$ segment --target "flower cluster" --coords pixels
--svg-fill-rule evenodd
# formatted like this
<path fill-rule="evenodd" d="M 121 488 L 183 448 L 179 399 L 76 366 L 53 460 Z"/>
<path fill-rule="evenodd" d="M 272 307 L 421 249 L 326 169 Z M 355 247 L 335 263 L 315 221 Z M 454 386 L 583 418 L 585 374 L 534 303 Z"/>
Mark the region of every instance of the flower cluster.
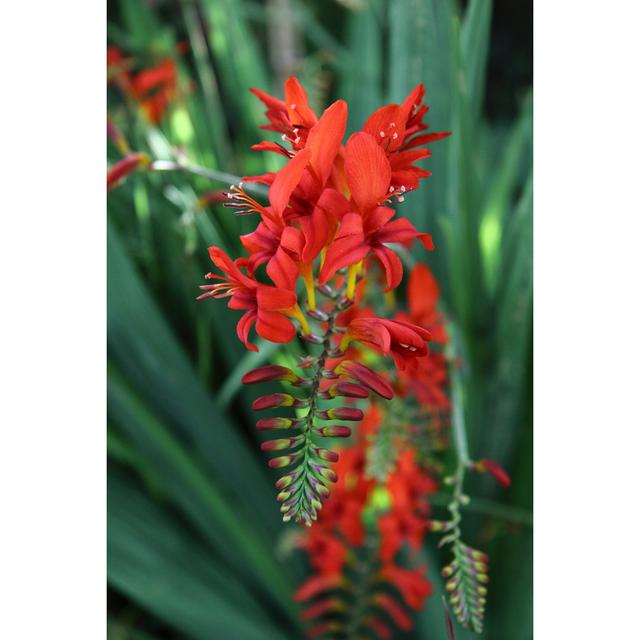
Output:
<path fill-rule="evenodd" d="M 296 592 L 295 599 L 306 604 L 301 618 L 312 623 L 308 631 L 309 637 L 353 637 L 367 629 L 381 638 L 394 638 L 390 624 L 405 631 L 412 627 L 412 620 L 407 609 L 419 610 L 432 591 L 432 586 L 426 578 L 426 567 L 406 568 L 399 563 L 398 553 L 404 547 L 417 551 L 427 530 L 429 509 L 427 497 L 436 490 L 436 484 L 416 462 L 413 450 L 405 450 L 395 469 L 382 484 L 367 476 L 365 464 L 368 435 L 378 427 L 383 417 L 381 410 L 375 405 L 367 412 L 360 429 L 361 436 L 355 446 L 341 451 L 341 458 L 335 467 L 339 480 L 315 526 L 300 536 L 298 545 L 306 550 L 314 573 Z"/>
<path fill-rule="evenodd" d="M 171 101 L 175 97 L 177 75 L 175 65 L 171 58 L 164 58 L 151 67 L 139 69 L 135 72 L 131 70 L 136 61 L 116 47 L 109 47 L 107 51 L 107 63 L 108 79 L 118 85 L 124 95 L 139 105 L 143 114 L 151 123 L 158 124 L 164 117 Z"/>
<path fill-rule="evenodd" d="M 269 463 L 273 468 L 291 468 L 277 483 L 283 518 L 311 524 L 329 493 L 328 484 L 336 479 L 330 464 L 339 460 L 336 452 L 318 445 L 317 438 L 347 437 L 352 431 L 348 426 L 331 422 L 358 421 L 363 413 L 354 407 L 321 408 L 321 404 L 339 398 L 363 399 L 372 392 L 388 399 L 394 394 L 387 380 L 362 363 L 358 348 L 364 345 L 392 358 L 399 371 L 420 370 L 428 354 L 427 343 L 433 336 L 418 311 L 415 318 L 385 318 L 365 310 L 361 293 L 367 282 L 381 275 L 387 295 L 402 283 L 403 266 L 393 246 L 411 247 L 416 240 L 429 250 L 434 250 L 430 234 L 419 231 L 393 208 L 430 173 L 415 163 L 431 155 L 425 145 L 449 134 L 426 132 L 423 85 L 418 85 L 402 103 L 383 106 L 369 117 L 362 128 L 344 143 L 348 108 L 343 100 L 336 101 L 319 116 L 310 108 L 305 91 L 294 77 L 285 82 L 283 101 L 256 89 L 252 90 L 266 106 L 267 130 L 279 133 L 283 142 L 262 142 L 253 146 L 255 150 L 279 153 L 288 160 L 280 171 L 247 178 L 228 189 L 226 205 L 240 215 L 256 214 L 257 228 L 240 238 L 247 255 L 233 259 L 217 246 L 208 250 L 217 272 L 205 275 L 214 283 L 201 286 L 203 298 L 228 298 L 228 308 L 244 311 L 237 325 L 237 336 L 249 350 L 258 350 L 250 335 L 252 329 L 267 342 L 288 343 L 299 333 L 304 342 L 321 346 L 320 355 L 305 355 L 301 361 L 304 375 L 268 366 L 245 375 L 245 383 L 278 379 L 294 384 L 302 395 L 272 394 L 257 401 L 256 409 L 291 407 L 297 416 L 266 418 L 258 422 L 258 429 L 287 430 L 287 436 L 263 443 L 263 449 L 281 453 Z M 259 201 L 245 183 L 257 183 L 268 186 L 267 202 Z"/>

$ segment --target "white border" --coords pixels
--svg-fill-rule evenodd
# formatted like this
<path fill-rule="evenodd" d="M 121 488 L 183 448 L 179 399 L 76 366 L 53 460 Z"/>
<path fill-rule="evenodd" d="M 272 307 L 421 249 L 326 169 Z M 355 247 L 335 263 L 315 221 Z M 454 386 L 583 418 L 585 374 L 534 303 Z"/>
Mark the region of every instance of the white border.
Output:
<path fill-rule="evenodd" d="M 640 30 L 636 2 L 537 2 L 534 17 L 534 105 L 535 153 L 534 169 L 535 315 L 535 527 L 535 637 L 543 640 L 561 638 L 627 638 L 637 636 L 638 577 L 638 452 L 638 336 L 640 320 L 638 309 L 639 275 L 639 130 L 638 70 Z"/>
<path fill-rule="evenodd" d="M 0 579 L 2 583 L 1 638 L 86 640 L 106 637 L 105 504 L 106 443 L 105 432 L 105 257 L 105 115 L 106 93 L 105 50 L 106 33 L 105 4 L 77 0 L 64 2 L 6 2 L 0 6 L 0 58 L 2 66 L 2 89 L 0 98 L 1 220 L 2 325 L 0 329 L 2 372 L 2 438 L 0 446 L 1 536 Z"/>

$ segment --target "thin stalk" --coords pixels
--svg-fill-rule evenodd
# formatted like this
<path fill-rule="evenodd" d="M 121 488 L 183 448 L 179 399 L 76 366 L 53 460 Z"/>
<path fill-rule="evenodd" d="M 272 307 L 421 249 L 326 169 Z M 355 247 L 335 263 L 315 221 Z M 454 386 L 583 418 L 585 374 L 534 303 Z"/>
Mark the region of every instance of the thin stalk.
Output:
<path fill-rule="evenodd" d="M 188 162 L 179 162 L 167 160 L 154 160 L 149 166 L 149 170 L 154 171 L 181 171 L 202 177 L 212 181 L 230 184 L 237 184 L 242 182 L 242 178 L 233 174 L 210 169 Z M 256 183 L 248 183 L 244 184 L 245 189 L 261 194 L 265 193 L 264 187 Z"/>

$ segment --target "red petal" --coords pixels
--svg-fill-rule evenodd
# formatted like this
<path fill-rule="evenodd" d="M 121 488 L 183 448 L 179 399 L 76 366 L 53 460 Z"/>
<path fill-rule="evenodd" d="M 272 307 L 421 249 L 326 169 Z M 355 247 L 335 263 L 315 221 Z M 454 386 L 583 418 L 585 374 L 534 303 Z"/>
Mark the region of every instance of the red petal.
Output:
<path fill-rule="evenodd" d="M 252 310 L 243 315 L 238 322 L 237 327 L 237 334 L 240 341 L 244 343 L 247 349 L 258 352 L 257 347 L 248 341 L 248 337 L 250 330 L 256 321 L 257 314 L 255 310 Z"/>
<path fill-rule="evenodd" d="M 355 264 L 367 256 L 369 248 L 365 241 L 362 229 L 362 218 L 357 214 L 347 214 L 342 220 L 339 231 L 327 251 L 324 263 L 319 276 L 319 284 L 324 284 L 335 274 L 338 269 Z"/>
<path fill-rule="evenodd" d="M 292 125 L 302 125 L 308 128 L 312 127 L 317 123 L 317 118 L 314 112 L 309 108 L 307 93 L 295 77 L 289 77 L 285 82 L 285 98 L 286 108 Z"/>
<path fill-rule="evenodd" d="M 412 148 L 421 145 L 430 143 L 447 137 L 451 135 L 451 132 L 434 132 L 420 135 L 413 138 L 405 145 L 405 148 Z"/>
<path fill-rule="evenodd" d="M 300 181 L 303 173 L 309 161 L 311 155 L 311 151 L 307 149 L 303 149 L 276 174 L 272 185 L 269 190 L 269 200 L 272 206 L 273 210 L 278 216 L 282 217 L 285 209 L 287 206 L 292 193 Z"/>
<path fill-rule="evenodd" d="M 317 124 L 310 130 L 305 147 L 311 150 L 312 154 L 310 164 L 322 187 L 326 184 L 331 174 L 334 160 L 340 148 L 346 130 L 347 112 L 347 105 L 345 101 L 339 100 L 327 108 L 324 112 Z"/>
<path fill-rule="evenodd" d="M 281 246 L 279 247 L 274 255 L 269 261 L 266 269 L 267 273 L 275 285 L 279 288 L 294 291 L 299 273 L 299 269 L 296 263 Z"/>
<path fill-rule="evenodd" d="M 375 238 L 378 243 L 400 243 L 409 246 L 414 239 L 419 235 L 412 223 L 405 218 L 398 218 L 386 224 L 376 233 Z"/>
<path fill-rule="evenodd" d="M 301 255 L 302 259 L 305 263 L 309 264 L 318 256 L 322 249 L 327 243 L 330 231 L 329 224 L 325 211 L 316 206 L 313 211 L 311 216 L 306 216 L 299 219 L 299 223 L 304 237 L 304 247 Z"/>
<path fill-rule="evenodd" d="M 223 250 L 212 245 L 208 250 L 212 261 L 224 274 L 240 283 L 244 286 L 252 289 L 257 287 L 257 282 L 253 280 L 241 272 L 237 266 Z"/>
<path fill-rule="evenodd" d="M 255 95 L 270 109 L 286 111 L 286 105 L 283 101 L 276 98 L 259 89 L 255 88 L 250 88 L 250 91 Z"/>
<path fill-rule="evenodd" d="M 406 115 L 404 118 L 401 106 L 390 104 L 382 107 L 377 110 L 368 118 L 363 127 L 363 130 L 372 136 L 378 145 L 382 145 L 386 152 L 390 153 L 396 150 L 401 144 L 404 138 L 406 122 Z"/>
<path fill-rule="evenodd" d="M 394 622 L 401 630 L 406 631 L 410 630 L 412 627 L 412 623 L 411 619 L 400 605 L 392 598 L 387 594 L 379 594 L 375 596 L 375 600 L 383 610 L 387 612 Z"/>
<path fill-rule="evenodd" d="M 287 309 L 295 305 L 297 301 L 296 295 L 293 291 L 265 285 L 259 285 L 257 291 L 257 305 L 260 310 L 273 311 L 278 310 Z"/>
<path fill-rule="evenodd" d="M 276 311 L 269 311 L 259 308 L 256 325 L 256 330 L 259 335 L 269 341 L 279 343 L 286 343 L 293 339 L 296 333 L 295 328 L 290 320 Z"/>
<path fill-rule="evenodd" d="M 303 602 L 319 594 L 328 590 L 337 588 L 342 583 L 342 578 L 340 574 L 332 574 L 328 575 L 316 575 L 312 576 L 298 588 L 294 595 L 294 600 L 298 602 Z"/>
<path fill-rule="evenodd" d="M 412 317 L 417 318 L 431 314 L 436 307 L 439 296 L 439 287 L 437 281 L 428 267 L 423 264 L 416 264 L 409 276 L 407 294 L 410 313 Z"/>
<path fill-rule="evenodd" d="M 345 149 L 345 172 L 352 198 L 362 213 L 366 212 L 375 207 L 377 203 L 385 198 L 388 192 L 391 175 L 391 169 L 385 153 L 372 136 L 364 132 L 360 132 L 350 136 Z"/>
<path fill-rule="evenodd" d="M 402 263 L 397 255 L 390 249 L 382 245 L 376 245 L 371 248 L 375 255 L 380 262 L 385 272 L 386 282 L 386 286 L 385 293 L 398 287 L 402 280 L 403 274 L 403 268 Z"/>
<path fill-rule="evenodd" d="M 302 254 L 305 244 L 305 237 L 302 231 L 294 227 L 288 226 L 283 230 L 280 242 L 280 246 L 299 260 Z M 311 218 L 307 216 L 299 219 L 299 223 L 306 221 Z"/>
<path fill-rule="evenodd" d="M 288 159 L 290 157 L 288 151 L 284 147 L 279 144 L 272 142 L 264 141 L 257 144 L 252 145 L 250 149 L 257 151 L 263 151 L 274 152 L 284 156 Z"/>

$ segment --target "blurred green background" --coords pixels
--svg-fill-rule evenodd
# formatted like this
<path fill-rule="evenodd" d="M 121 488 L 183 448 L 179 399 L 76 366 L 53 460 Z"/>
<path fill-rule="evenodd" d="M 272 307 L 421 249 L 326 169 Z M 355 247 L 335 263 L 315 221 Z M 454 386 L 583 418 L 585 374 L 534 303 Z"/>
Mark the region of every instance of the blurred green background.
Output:
<path fill-rule="evenodd" d="M 492 556 L 491 579 L 484 638 L 516 640 L 532 638 L 532 224 L 531 2 L 472 0 L 265 0 L 122 0 L 108 2 L 108 39 L 144 67 L 170 56 L 178 68 L 178 90 L 170 110 L 158 126 L 150 126 L 114 86 L 108 92 L 108 111 L 133 148 L 167 160 L 179 146 L 194 163 L 240 176 L 280 168 L 280 159 L 248 149 L 263 138 L 263 106 L 247 91 L 251 85 L 281 96 L 282 81 L 294 72 L 307 88 L 313 106 L 320 110 L 339 96 L 349 101 L 350 131 L 360 127 L 369 113 L 385 102 L 400 102 L 419 81 L 426 85 L 431 130 L 452 130 L 453 136 L 432 146 L 433 157 L 424 164 L 434 174 L 406 201 L 402 211 L 419 229 L 433 233 L 437 251 L 427 257 L 441 284 L 445 309 L 460 335 L 456 348 L 464 363 L 465 413 L 472 457 L 491 457 L 507 468 L 514 482 L 507 492 L 480 478 L 470 478 L 467 488 L 473 498 L 464 519 L 464 539 Z M 234 334 L 237 315 L 220 302 L 194 303 L 203 274 L 210 270 L 206 248 L 213 243 L 239 256 L 238 234 L 250 231 L 256 220 L 235 217 L 218 205 L 199 210 L 195 202 L 202 193 L 227 186 L 182 173 L 136 174 L 108 195 L 108 633 L 111 640 L 165 638 L 244 640 L 296 639 L 304 636 L 290 595 L 307 574 L 305 555 L 291 550 L 290 527 L 280 523 L 271 473 L 260 451 L 250 404 L 257 393 L 240 385 L 242 372 L 274 357 L 271 346 L 249 356 Z M 446 640 L 437 552 L 428 536 L 424 552 L 436 591 L 406 637 Z M 109 163 L 121 157 L 109 142 Z M 435 512 L 447 498 L 435 496 Z M 463 640 L 472 634 L 457 630 Z"/>

